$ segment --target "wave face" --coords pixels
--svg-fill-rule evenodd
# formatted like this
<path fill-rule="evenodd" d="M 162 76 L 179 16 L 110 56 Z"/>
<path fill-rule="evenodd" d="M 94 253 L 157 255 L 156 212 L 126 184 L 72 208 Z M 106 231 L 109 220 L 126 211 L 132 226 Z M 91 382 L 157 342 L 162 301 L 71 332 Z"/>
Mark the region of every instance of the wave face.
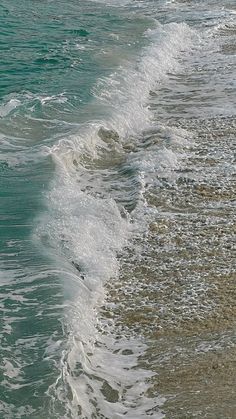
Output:
<path fill-rule="evenodd" d="M 1 81 L 0 123 L 1 221 L 0 264 L 2 325 L 1 330 L 2 351 L 0 416 L 26 418 L 137 418 L 175 416 L 171 392 L 178 401 L 176 411 L 196 413 L 190 405 L 189 389 L 174 376 L 172 390 L 168 385 L 168 370 L 177 371 L 183 357 L 186 366 L 194 362 L 193 334 L 199 332 L 198 348 L 214 348 L 216 344 L 202 333 L 203 320 L 209 332 L 212 313 L 223 312 L 221 290 L 216 278 L 219 273 L 231 275 L 225 266 L 231 230 L 217 233 L 230 213 L 232 226 L 233 177 L 232 144 L 234 121 L 234 100 L 232 76 L 235 29 L 235 10 L 228 0 L 223 8 L 211 1 L 197 7 L 194 2 L 164 1 L 101 1 L 74 2 L 50 2 L 15 5 L 2 1 L 2 31 L 0 38 L 4 53 L 3 74 Z M 213 270 L 209 253 L 214 247 L 210 238 L 222 248 L 223 262 Z M 226 340 L 221 334 L 221 347 L 230 349 L 230 333 Z M 214 138 L 221 131 L 221 146 Z M 192 268 L 191 254 L 199 264 Z M 200 380 L 196 383 L 196 392 L 201 391 Z M 198 266 L 207 265 L 204 275 Z M 226 296 L 229 280 L 224 279 Z M 182 372 L 189 378 L 191 372 Z M 202 412 L 206 408 L 202 400 Z M 214 332 L 220 334 L 220 327 Z"/>

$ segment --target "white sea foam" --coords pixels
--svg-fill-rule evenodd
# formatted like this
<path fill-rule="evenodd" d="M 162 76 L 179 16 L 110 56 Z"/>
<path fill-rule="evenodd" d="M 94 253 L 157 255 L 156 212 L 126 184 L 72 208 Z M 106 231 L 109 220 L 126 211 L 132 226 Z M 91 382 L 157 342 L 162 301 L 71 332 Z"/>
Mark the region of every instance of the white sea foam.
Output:
<path fill-rule="evenodd" d="M 94 93 L 101 105 L 105 106 L 109 109 L 106 122 L 109 128 L 115 129 L 121 137 L 125 138 L 129 135 L 140 133 L 146 128 L 150 126 L 151 113 L 147 105 L 150 91 L 155 88 L 167 78 L 169 73 L 175 73 L 180 67 L 178 59 L 180 53 L 189 48 L 192 43 L 194 33 L 185 23 L 177 24 L 173 23 L 165 25 L 157 24 L 156 28 L 146 31 L 145 35 L 150 42 L 149 46 L 144 48 L 139 58 L 135 63 L 131 62 L 109 77 L 99 80 L 95 89 Z"/>
<path fill-rule="evenodd" d="M 9 360 L 5 359 L 3 359 L 3 365 L 2 369 L 4 370 L 3 375 L 4 375 L 10 378 L 14 378 L 19 376 L 20 372 L 20 368 L 13 365 Z"/>
<path fill-rule="evenodd" d="M 21 104 L 20 100 L 13 98 L 10 99 L 5 103 L 0 106 L 0 116 L 1 118 L 6 116 L 15 109 Z"/>
<path fill-rule="evenodd" d="M 112 6 L 119 7 L 124 6 L 130 4 L 132 0 L 119 0 L 119 2 L 116 1 L 118 0 L 93 0 L 91 1 L 95 1 L 95 2 L 104 4 L 108 6 Z"/>
<path fill-rule="evenodd" d="M 3 102 L 0 106 L 0 118 L 3 118 L 9 115 L 14 111 L 19 109 L 22 107 L 26 108 L 32 112 L 39 101 L 43 105 L 51 103 L 64 103 L 68 100 L 64 93 L 59 94 L 50 96 L 44 95 L 37 95 L 30 92 L 25 92 L 23 93 L 13 93 L 5 96 Z"/>
<path fill-rule="evenodd" d="M 151 374 L 139 368 L 135 373 L 133 368 L 137 362 L 138 354 L 134 351 L 127 364 L 122 362 L 122 356 L 112 351 L 112 344 L 104 341 L 96 328 L 96 305 L 104 299 L 103 284 L 117 275 L 118 269 L 117 254 L 127 242 L 131 229 L 128 215 L 122 216 L 116 201 L 107 192 L 101 193 L 103 186 L 99 171 L 103 170 L 105 178 L 109 176 L 109 164 L 126 159 L 130 168 L 135 169 L 142 190 L 144 172 L 156 171 L 157 166 L 170 170 L 178 166 L 178 155 L 164 148 L 158 157 L 147 154 L 144 159 L 140 153 L 127 159 L 127 138 L 134 137 L 136 142 L 141 133 L 152 126 L 151 113 L 147 106 L 149 93 L 167 78 L 169 72 L 174 72 L 179 68 L 178 56 L 191 45 L 193 33 L 186 24 L 173 24 L 163 25 L 157 24 L 156 29 L 145 32 L 150 45 L 143 50 L 135 63 L 131 62 L 124 65 L 109 77 L 100 79 L 94 89 L 94 101 L 107 117 L 83 125 L 78 133 L 62 140 L 49 151 L 56 164 L 55 178 L 47 195 L 48 211 L 39 222 L 36 236 L 51 249 L 51 255 L 59 265 L 64 286 L 66 303 L 65 318 L 65 332 L 67 339 L 59 367 L 58 379 L 49 389 L 53 404 L 52 410 L 56 408 L 56 399 L 66 405 L 67 414 L 75 417 L 79 413 L 85 417 L 90 417 L 98 411 L 108 417 L 122 417 L 125 413 L 128 418 L 146 417 L 149 410 L 161 404 L 161 400 L 149 399 L 144 396 L 147 387 L 145 381 Z M 116 400 L 109 403 L 104 395 L 103 385 L 109 385 Z M 73 396 L 69 402 L 66 394 L 68 387 Z M 156 417 L 162 417 L 158 410 Z M 181 143 L 181 135 L 177 135 L 178 139 Z M 141 346 L 141 351 L 145 350 L 145 346 Z M 121 347 L 125 343 L 120 341 Z"/>
<path fill-rule="evenodd" d="M 74 341 L 73 349 L 69 354 L 69 356 L 62 361 L 62 374 L 64 382 L 57 381 L 57 393 L 59 397 L 63 397 L 63 385 L 69 385 L 72 392 L 72 399 L 67 403 L 68 411 L 68 415 L 72 414 L 73 418 L 78 415 L 78 404 L 84 417 L 89 418 L 95 414 L 94 405 L 98 407 L 96 411 L 108 418 L 120 418 L 125 415 L 128 419 L 135 418 L 144 418 L 154 415 L 158 419 L 165 417 L 161 412 L 161 407 L 165 400 L 163 397 L 157 397 L 153 399 L 146 397 L 145 393 L 148 388 L 146 381 L 151 378 L 153 374 L 137 366 L 137 357 L 144 352 L 147 347 L 134 340 L 122 339 L 118 341 L 110 337 L 105 337 L 95 346 L 92 354 L 88 355 L 80 344 Z M 83 371 L 79 371 L 79 367 L 82 363 L 83 367 Z M 129 354 L 124 354 L 127 346 Z M 91 400 L 94 400 L 94 404 L 91 404 Z M 70 374 L 72 370 L 75 374 Z"/>

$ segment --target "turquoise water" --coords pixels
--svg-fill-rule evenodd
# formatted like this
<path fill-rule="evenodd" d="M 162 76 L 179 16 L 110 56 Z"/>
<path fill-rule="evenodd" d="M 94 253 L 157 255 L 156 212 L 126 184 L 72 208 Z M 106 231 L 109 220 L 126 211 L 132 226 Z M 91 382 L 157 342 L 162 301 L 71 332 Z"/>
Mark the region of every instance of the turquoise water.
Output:
<path fill-rule="evenodd" d="M 192 374 L 191 368 L 185 372 L 186 364 L 202 365 L 197 348 L 220 348 L 233 350 L 235 316 L 232 300 L 231 277 L 235 278 L 234 240 L 235 222 L 235 162 L 234 155 L 235 133 L 235 59 L 236 9 L 233 1 L 182 2 L 161 0 L 151 1 L 2 1 L 0 7 L 1 76 L 0 81 L 0 255 L 1 317 L 0 418 L 76 418 L 215 417 L 219 405 L 211 406 L 211 395 L 201 400 L 197 410 L 193 394 L 206 394 L 203 384 L 204 374 L 186 389 L 185 385 Z M 188 379 L 169 376 L 168 371 L 178 370 L 173 360 L 179 352 L 187 354 L 181 366 Z M 233 397 L 218 417 L 234 417 Z M 223 391 L 218 381 L 210 379 L 217 398 Z M 221 382 L 226 383 L 231 392 L 233 387 L 223 374 Z M 193 259 L 199 263 L 193 269 Z M 200 267 L 207 266 L 204 275 Z M 193 344 L 194 335 L 200 339 Z"/>

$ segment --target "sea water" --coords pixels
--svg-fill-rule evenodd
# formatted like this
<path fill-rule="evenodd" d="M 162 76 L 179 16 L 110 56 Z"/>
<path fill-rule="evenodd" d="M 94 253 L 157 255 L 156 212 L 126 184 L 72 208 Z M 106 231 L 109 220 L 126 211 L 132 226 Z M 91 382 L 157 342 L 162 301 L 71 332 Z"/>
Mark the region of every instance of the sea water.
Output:
<path fill-rule="evenodd" d="M 89 418 L 231 418 L 235 418 L 235 281 L 236 277 L 235 150 L 236 120 L 235 116 L 236 8 L 234 0 L 172 0 L 28 1 L 2 0 L 0 7 L 1 76 L 0 81 L 0 305 L 1 313 L 0 418 Z"/>

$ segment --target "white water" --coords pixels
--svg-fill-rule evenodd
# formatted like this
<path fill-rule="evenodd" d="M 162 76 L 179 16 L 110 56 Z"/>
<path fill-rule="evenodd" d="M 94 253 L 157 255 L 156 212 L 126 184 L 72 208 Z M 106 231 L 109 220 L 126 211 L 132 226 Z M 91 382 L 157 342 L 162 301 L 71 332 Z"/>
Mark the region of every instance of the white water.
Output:
<path fill-rule="evenodd" d="M 106 78 L 98 80 L 94 93 L 95 107 L 102 109 L 106 119 L 90 122 L 81 126 L 80 130 L 68 138 L 60 140 L 49 152 L 55 163 L 55 178 L 47 195 L 48 210 L 39 223 L 37 235 L 51 250 L 51 257 L 57 259 L 63 284 L 66 302 L 65 317 L 65 330 L 67 340 L 59 368 L 58 380 L 50 387 L 49 392 L 53 400 L 52 413 L 56 407 L 56 399 L 65 402 L 67 414 L 74 417 L 78 414 L 90 418 L 97 411 L 108 417 L 118 418 L 125 414 L 129 418 L 146 417 L 147 412 L 153 413 L 155 409 L 157 417 L 163 417 L 158 408 L 162 404 L 162 399 L 149 399 L 143 395 L 148 387 L 145 382 L 152 374 L 141 369 L 134 369 L 140 353 L 144 353 L 145 345 L 140 342 L 132 342 L 124 337 L 116 341 L 111 337 L 105 337 L 98 330 L 101 325 L 96 326 L 96 310 L 104 299 L 104 285 L 107 281 L 114 280 L 118 274 L 119 266 L 117 255 L 128 242 L 134 228 L 143 228 L 136 223 L 142 221 L 141 208 L 145 204 L 142 199 L 143 179 L 157 169 L 171 172 L 179 163 L 178 152 L 162 147 L 157 155 L 151 149 L 149 154 L 140 152 L 132 154 L 146 129 L 147 135 L 152 125 L 152 115 L 147 106 L 150 90 L 155 89 L 168 79 L 168 73 L 177 71 L 180 67 L 179 59 L 190 49 L 195 33 L 185 24 L 171 24 L 163 25 L 156 23 L 156 29 L 148 30 L 144 35 L 150 44 L 143 49 L 135 62 L 128 62 Z M 135 172 L 133 189 L 137 189 L 136 213 L 130 215 L 116 200 L 114 177 L 117 163 Z M 186 141 L 186 133 L 174 131 L 165 127 L 158 127 L 163 132 L 176 143 Z M 111 402 L 103 394 L 103 385 L 108 385 L 116 400 Z M 121 352 L 127 346 L 132 349 L 131 354 L 125 357 Z M 72 395 L 69 402 L 65 391 L 68 387 Z"/>

